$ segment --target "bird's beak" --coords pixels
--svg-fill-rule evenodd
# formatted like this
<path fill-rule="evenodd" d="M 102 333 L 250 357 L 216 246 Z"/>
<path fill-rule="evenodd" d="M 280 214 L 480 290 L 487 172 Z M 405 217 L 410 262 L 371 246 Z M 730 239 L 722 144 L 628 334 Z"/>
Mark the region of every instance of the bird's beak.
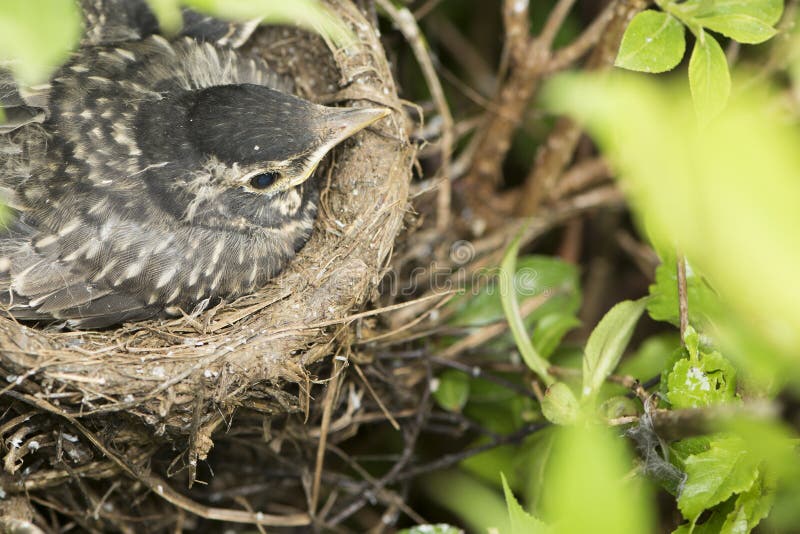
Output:
<path fill-rule="evenodd" d="M 327 108 L 328 112 L 321 122 L 322 143 L 314 152 L 308 160 L 310 164 L 305 173 L 292 182 L 291 186 L 299 185 L 311 176 L 320 162 L 328 152 L 338 144 L 381 119 L 391 114 L 392 110 L 385 108 Z"/>
<path fill-rule="evenodd" d="M 329 150 L 339 143 L 379 120 L 391 114 L 391 110 L 387 108 L 345 108 L 343 109 L 337 109 L 331 113 L 325 122 L 326 137 L 325 142 L 326 149 Z"/>

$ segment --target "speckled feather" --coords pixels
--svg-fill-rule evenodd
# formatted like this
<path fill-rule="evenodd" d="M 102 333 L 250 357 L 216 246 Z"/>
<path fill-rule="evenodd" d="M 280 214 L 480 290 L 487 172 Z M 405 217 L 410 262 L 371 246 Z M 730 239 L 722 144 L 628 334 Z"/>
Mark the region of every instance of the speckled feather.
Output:
<path fill-rule="evenodd" d="M 306 241 L 314 223 L 318 193 L 313 180 L 269 198 L 228 184 L 239 163 L 210 156 L 199 159 L 191 122 L 209 120 L 204 111 L 193 112 L 184 97 L 209 87 L 244 84 L 288 90 L 286 82 L 272 73 L 263 61 L 243 57 L 235 51 L 186 38 L 171 43 L 157 35 L 138 41 L 83 48 L 56 75 L 47 89 L 41 89 L 32 102 L 0 80 L 0 103 L 10 102 L 34 114 L 0 137 L 0 192 L 11 209 L 11 219 L 0 235 L 0 303 L 7 313 L 24 320 L 65 320 L 71 327 L 92 328 L 189 310 L 206 298 L 233 297 L 256 289 L 280 271 Z M 281 157 L 277 133 L 254 132 L 252 148 L 268 159 Z M 30 105 L 47 101 L 46 120 Z M 272 123 L 286 123 L 277 117 Z"/>

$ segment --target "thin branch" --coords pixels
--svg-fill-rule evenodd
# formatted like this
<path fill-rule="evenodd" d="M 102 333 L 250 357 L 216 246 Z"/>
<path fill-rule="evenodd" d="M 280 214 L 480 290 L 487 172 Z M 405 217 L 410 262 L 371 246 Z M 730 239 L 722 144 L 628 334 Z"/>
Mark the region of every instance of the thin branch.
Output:
<path fill-rule="evenodd" d="M 679 303 L 680 333 L 681 339 L 685 344 L 685 337 L 689 322 L 688 314 L 689 314 L 686 262 L 685 258 L 679 254 L 677 260 L 677 279 Z"/>
<path fill-rule="evenodd" d="M 448 229 L 450 216 L 451 192 L 451 168 L 454 138 L 454 122 L 441 83 L 434 67 L 431 56 L 414 15 L 406 8 L 397 8 L 388 0 L 376 0 L 376 2 L 398 28 L 411 47 L 413 53 L 421 69 L 439 115 L 443 123 L 441 141 L 442 163 L 441 172 L 443 179 L 438 191 L 437 202 L 437 229 L 443 233 Z"/>

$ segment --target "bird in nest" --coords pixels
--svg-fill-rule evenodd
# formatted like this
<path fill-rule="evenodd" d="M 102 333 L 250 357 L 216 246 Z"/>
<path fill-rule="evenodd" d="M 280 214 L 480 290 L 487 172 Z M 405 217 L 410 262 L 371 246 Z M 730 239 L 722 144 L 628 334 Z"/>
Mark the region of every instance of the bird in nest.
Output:
<path fill-rule="evenodd" d="M 48 85 L 34 89 L 17 87 L 8 74 L 0 73 L 0 100 L 9 121 L 0 125 L 0 199 L 7 207 L 5 226 L 0 232 L 0 312 L 22 320 L 57 322 L 72 328 L 97 328 L 192 310 L 198 303 L 250 293 L 279 273 L 308 239 L 316 217 L 319 189 L 313 172 L 332 147 L 388 114 L 385 108 L 328 108 L 291 95 L 291 86 L 262 60 L 236 51 L 257 24 L 231 24 L 184 11 L 183 34 L 171 42 L 156 34 L 158 24 L 143 0 L 82 0 L 87 32 L 80 49 L 57 71 Z"/>

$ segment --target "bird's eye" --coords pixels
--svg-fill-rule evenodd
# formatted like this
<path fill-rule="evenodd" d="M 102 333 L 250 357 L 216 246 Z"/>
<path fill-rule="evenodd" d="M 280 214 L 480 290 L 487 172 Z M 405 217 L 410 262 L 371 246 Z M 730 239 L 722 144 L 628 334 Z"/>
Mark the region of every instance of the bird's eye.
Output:
<path fill-rule="evenodd" d="M 280 178 L 280 174 L 277 172 L 272 171 L 254 175 L 250 180 L 250 185 L 255 189 L 266 189 L 272 185 Z"/>

